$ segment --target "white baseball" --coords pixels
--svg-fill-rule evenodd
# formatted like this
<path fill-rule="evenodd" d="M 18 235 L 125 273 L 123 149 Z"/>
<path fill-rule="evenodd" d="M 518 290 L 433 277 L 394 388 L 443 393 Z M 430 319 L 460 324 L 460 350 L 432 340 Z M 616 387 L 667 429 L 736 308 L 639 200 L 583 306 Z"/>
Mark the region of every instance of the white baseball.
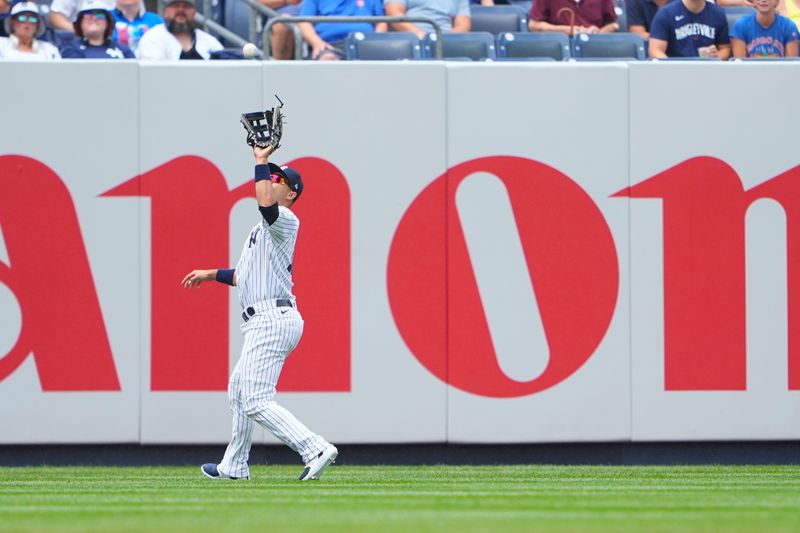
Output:
<path fill-rule="evenodd" d="M 258 49 L 255 44 L 251 43 L 246 43 L 242 48 L 242 52 L 245 58 L 252 58 L 256 57 L 258 53 Z"/>

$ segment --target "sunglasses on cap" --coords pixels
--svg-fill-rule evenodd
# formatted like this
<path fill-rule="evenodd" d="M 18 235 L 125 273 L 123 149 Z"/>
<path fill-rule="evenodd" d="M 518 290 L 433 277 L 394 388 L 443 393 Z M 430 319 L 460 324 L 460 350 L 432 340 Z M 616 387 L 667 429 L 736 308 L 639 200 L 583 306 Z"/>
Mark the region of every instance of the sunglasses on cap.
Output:
<path fill-rule="evenodd" d="M 280 184 L 284 184 L 288 186 L 290 186 L 288 180 L 284 177 L 280 175 L 276 174 L 272 173 L 274 174 L 271 174 L 271 180 L 273 183 Z"/>
<path fill-rule="evenodd" d="M 27 22 L 36 24 L 39 20 L 39 16 L 30 14 L 22 14 L 15 17 L 15 20 L 23 23 Z"/>
<path fill-rule="evenodd" d="M 89 17 L 93 18 L 97 20 L 104 20 L 108 17 L 104 11 L 88 11 L 83 13 L 83 16 Z"/>

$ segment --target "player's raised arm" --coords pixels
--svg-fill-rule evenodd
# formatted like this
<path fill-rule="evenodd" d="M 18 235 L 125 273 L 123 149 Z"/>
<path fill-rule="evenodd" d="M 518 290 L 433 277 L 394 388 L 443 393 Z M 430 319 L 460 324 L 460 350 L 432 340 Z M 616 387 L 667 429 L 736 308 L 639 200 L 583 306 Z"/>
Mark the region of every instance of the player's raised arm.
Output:
<path fill-rule="evenodd" d="M 268 158 L 274 152 L 274 148 L 270 145 L 263 147 L 256 145 L 253 148 L 256 166 L 255 171 L 255 193 L 259 208 L 264 215 L 264 208 L 270 208 L 274 205 L 277 212 L 277 200 L 275 197 L 271 179 L 271 174 L 268 165 Z"/>

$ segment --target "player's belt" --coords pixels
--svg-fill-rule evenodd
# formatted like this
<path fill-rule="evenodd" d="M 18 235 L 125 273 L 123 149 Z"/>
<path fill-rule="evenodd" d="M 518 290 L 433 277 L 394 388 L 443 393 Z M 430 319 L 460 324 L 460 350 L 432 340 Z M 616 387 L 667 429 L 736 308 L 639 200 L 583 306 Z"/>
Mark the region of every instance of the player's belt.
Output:
<path fill-rule="evenodd" d="M 275 307 L 293 307 L 292 301 L 289 299 L 277 299 L 273 301 Z M 242 315 L 243 320 L 247 321 L 257 313 L 255 308 L 251 306 L 246 308 Z"/>

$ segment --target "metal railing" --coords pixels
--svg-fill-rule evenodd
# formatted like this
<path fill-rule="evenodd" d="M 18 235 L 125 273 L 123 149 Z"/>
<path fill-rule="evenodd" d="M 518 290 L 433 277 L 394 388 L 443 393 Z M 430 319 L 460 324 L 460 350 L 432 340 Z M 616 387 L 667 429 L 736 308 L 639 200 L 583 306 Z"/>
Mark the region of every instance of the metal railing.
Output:
<path fill-rule="evenodd" d="M 199 13 L 195 13 L 195 21 L 202 25 L 206 30 L 210 30 L 226 40 L 233 43 L 238 46 L 242 46 L 248 42 L 237 34 Z"/>
<path fill-rule="evenodd" d="M 359 23 L 363 22 L 376 24 L 377 23 L 420 22 L 430 24 L 434 29 L 436 35 L 435 52 L 435 59 L 439 60 L 443 59 L 442 32 L 438 23 L 431 18 L 419 16 L 366 16 L 360 17 L 330 16 L 287 17 L 279 16 L 269 19 L 263 33 L 263 52 L 265 58 L 271 58 L 270 29 L 276 24 L 285 24 L 294 25 L 299 22 L 320 23 Z M 295 34 L 295 59 L 301 59 L 302 37 L 296 29 Z"/>

